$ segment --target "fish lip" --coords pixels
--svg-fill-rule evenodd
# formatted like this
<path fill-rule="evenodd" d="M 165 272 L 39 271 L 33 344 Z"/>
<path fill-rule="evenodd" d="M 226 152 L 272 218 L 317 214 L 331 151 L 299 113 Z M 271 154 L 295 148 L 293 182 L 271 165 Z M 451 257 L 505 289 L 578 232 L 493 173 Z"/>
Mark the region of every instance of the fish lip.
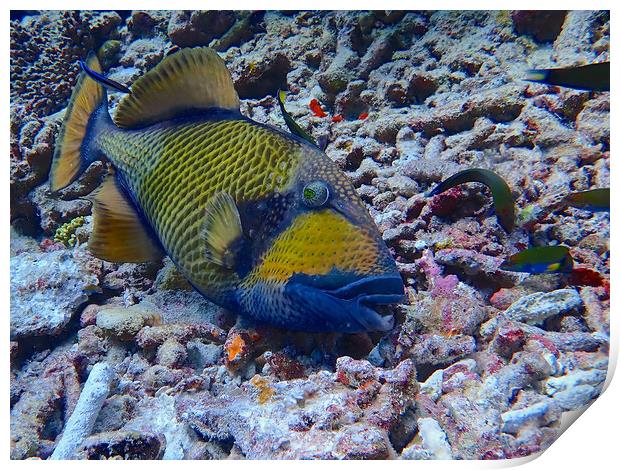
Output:
<path fill-rule="evenodd" d="M 391 330 L 394 326 L 394 319 L 393 315 L 381 313 L 374 308 L 378 306 L 401 303 L 405 298 L 404 285 L 400 275 L 383 275 L 364 278 L 331 291 L 325 291 L 326 294 L 355 307 L 347 310 L 352 320 L 363 327 L 367 331 L 378 331 L 383 332 Z"/>
<path fill-rule="evenodd" d="M 292 300 L 307 305 L 309 315 L 303 328 L 307 331 L 328 331 L 346 333 L 353 333 L 377 331 L 382 332 L 391 330 L 395 324 L 393 315 L 382 315 L 374 307 L 402 302 L 405 298 L 403 281 L 398 273 L 388 275 L 374 276 L 356 280 L 335 289 L 324 289 L 315 284 L 311 285 L 300 282 L 295 282 L 288 285 L 286 291 Z"/>
<path fill-rule="evenodd" d="M 402 302 L 404 298 L 404 285 L 400 275 L 380 275 L 360 279 L 333 290 L 326 290 L 325 293 L 342 300 L 351 300 L 356 299 L 364 304 L 375 305 L 384 305 L 398 303 Z"/>

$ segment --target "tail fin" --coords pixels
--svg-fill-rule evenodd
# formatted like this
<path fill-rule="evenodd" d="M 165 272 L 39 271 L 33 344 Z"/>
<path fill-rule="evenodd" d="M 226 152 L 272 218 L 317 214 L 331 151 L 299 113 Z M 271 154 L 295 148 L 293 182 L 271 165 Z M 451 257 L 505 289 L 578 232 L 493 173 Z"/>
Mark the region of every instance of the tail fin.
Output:
<path fill-rule="evenodd" d="M 56 141 L 55 151 L 50 172 L 50 185 L 53 192 L 65 187 L 75 180 L 80 173 L 93 161 L 100 156 L 98 152 L 94 151 L 89 144 L 96 122 L 103 119 L 111 121 L 107 108 L 107 95 L 103 86 L 83 72 L 79 77 L 69 102 L 62 127 Z M 97 73 L 102 71 L 96 55 L 91 52 L 87 59 L 86 64 Z"/>

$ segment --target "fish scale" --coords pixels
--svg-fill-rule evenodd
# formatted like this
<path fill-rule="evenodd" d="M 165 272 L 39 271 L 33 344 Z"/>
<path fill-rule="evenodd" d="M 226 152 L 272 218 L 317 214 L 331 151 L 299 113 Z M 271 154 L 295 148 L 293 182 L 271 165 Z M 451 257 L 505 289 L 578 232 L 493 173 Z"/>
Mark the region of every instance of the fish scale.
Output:
<path fill-rule="evenodd" d="M 100 145 L 127 181 L 133 195 L 140 205 L 148 221 L 158 234 L 163 247 L 180 269 L 200 291 L 211 298 L 225 295 L 224 291 L 234 288 L 239 279 L 205 259 L 201 233 L 205 208 L 209 198 L 218 191 L 229 192 L 238 203 L 261 199 L 274 189 L 283 190 L 290 179 L 289 173 L 295 169 L 301 150 L 299 143 L 284 138 L 277 132 L 253 125 L 244 119 L 195 122 L 180 125 L 158 124 L 145 129 L 127 132 L 111 129 L 98 135 Z"/>

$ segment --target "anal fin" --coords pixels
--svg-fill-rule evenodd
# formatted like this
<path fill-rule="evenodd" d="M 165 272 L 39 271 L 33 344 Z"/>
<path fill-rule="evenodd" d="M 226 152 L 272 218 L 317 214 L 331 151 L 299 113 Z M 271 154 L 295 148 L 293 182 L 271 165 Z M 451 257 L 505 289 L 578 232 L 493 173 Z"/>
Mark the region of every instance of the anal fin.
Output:
<path fill-rule="evenodd" d="M 101 185 L 90 198 L 93 202 L 93 209 L 94 227 L 88 243 L 90 251 L 98 258 L 112 262 L 128 262 L 139 263 L 161 259 L 164 255 L 158 242 L 153 239 L 143 221 L 128 197 L 119 185 L 114 174 L 109 174 Z"/>

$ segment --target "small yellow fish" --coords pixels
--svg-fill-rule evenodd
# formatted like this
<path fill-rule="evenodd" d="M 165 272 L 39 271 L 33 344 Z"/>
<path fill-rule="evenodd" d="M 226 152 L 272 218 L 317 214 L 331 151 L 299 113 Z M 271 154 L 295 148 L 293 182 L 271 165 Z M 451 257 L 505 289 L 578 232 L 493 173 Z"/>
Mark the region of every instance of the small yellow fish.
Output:
<path fill-rule="evenodd" d="M 82 288 L 82 292 L 87 295 L 99 294 L 103 293 L 103 289 L 99 286 L 92 284 L 88 284 L 90 285 L 87 285 Z"/>
<path fill-rule="evenodd" d="M 404 286 L 393 259 L 373 221 L 349 179 L 320 149 L 303 139 L 249 119 L 239 113 L 239 99 L 224 61 L 211 48 L 186 48 L 166 57 L 162 62 L 136 81 L 120 102 L 112 119 L 108 112 L 105 86 L 117 86 L 99 77 L 102 71 L 94 54 L 88 57 L 69 104 L 57 143 L 50 176 L 51 190 L 58 190 L 70 184 L 94 160 L 108 161 L 113 169 L 92 196 L 94 229 L 87 245 L 97 257 L 114 262 L 144 262 L 168 255 L 187 279 L 205 297 L 222 306 L 259 321 L 295 330 L 353 332 L 390 330 L 394 318 L 377 313 L 376 306 L 400 302 L 404 297 Z"/>

